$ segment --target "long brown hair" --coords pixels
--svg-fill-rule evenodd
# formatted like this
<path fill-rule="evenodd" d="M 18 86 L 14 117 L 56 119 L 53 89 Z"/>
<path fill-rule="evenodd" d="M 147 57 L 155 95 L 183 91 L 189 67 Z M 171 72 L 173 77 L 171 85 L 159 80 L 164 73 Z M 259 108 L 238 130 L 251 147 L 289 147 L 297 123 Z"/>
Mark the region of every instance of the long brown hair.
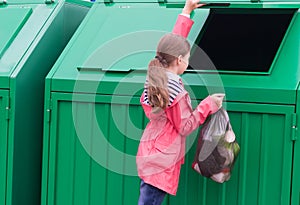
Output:
<path fill-rule="evenodd" d="M 185 57 L 190 50 L 190 44 L 186 39 L 181 36 L 174 34 L 170 33 L 165 35 L 161 38 L 157 47 L 156 57 L 149 62 L 148 69 L 147 77 L 148 83 L 147 87 L 148 93 L 148 98 L 151 106 L 160 108 L 164 109 L 168 106 L 169 102 L 168 82 L 168 78 L 166 74 L 166 70 L 180 55 Z"/>

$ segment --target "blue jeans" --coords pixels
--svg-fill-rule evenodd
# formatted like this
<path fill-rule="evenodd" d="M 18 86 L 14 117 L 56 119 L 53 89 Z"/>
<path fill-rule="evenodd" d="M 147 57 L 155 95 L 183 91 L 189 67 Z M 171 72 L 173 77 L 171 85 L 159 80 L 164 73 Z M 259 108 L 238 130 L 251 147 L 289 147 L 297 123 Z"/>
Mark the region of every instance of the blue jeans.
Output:
<path fill-rule="evenodd" d="M 151 185 L 146 183 L 142 180 L 140 186 L 140 195 L 138 203 L 138 205 L 161 205 L 161 204 L 163 201 L 166 194 L 167 193 Z"/>

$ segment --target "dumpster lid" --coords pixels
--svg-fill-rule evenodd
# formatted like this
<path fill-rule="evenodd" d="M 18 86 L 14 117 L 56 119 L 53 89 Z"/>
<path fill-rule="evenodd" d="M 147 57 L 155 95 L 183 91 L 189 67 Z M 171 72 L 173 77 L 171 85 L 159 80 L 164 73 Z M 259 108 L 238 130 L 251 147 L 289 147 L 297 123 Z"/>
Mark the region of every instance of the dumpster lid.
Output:
<path fill-rule="evenodd" d="M 118 72 L 145 71 L 149 60 L 154 58 L 157 44 L 160 38 L 166 33 L 171 31 L 176 20 L 177 15 L 181 12 L 181 8 L 177 8 L 167 9 L 157 4 L 132 5 L 128 7 L 111 6 L 106 6 L 102 4 L 95 4 L 91 11 L 92 15 L 86 21 L 85 27 L 81 29 L 89 31 L 80 33 L 78 39 L 73 43 L 75 47 L 70 52 L 71 55 L 76 55 L 82 51 L 77 45 L 82 45 L 79 47 L 89 47 L 80 58 L 74 57 L 73 61 L 65 65 L 69 60 L 63 61 L 61 67 L 66 67 L 57 70 L 54 77 L 64 77 L 67 73 L 68 78 L 76 79 L 78 72 L 85 71 L 98 72 L 113 71 Z M 189 39 L 195 39 L 197 35 L 198 31 L 194 31 L 189 37 Z M 206 16 L 208 15 L 208 10 L 198 10 Z M 203 18 L 202 24 L 206 20 Z"/>
<path fill-rule="evenodd" d="M 26 54 L 31 52 L 30 47 L 35 46 L 35 42 L 38 42 L 37 36 L 39 35 L 41 30 L 44 26 L 48 26 L 45 23 L 49 17 L 53 12 L 53 10 L 57 4 L 54 4 L 54 6 L 49 6 L 44 3 L 42 4 L 11 5 L 9 4 L 0 8 L 0 18 L 5 22 L 1 25 L 0 34 L 0 88 L 6 89 L 10 87 L 10 78 L 12 74 L 18 72 L 22 65 L 21 61 L 27 57 Z"/>
<path fill-rule="evenodd" d="M 21 29 L 29 17 L 32 12 L 32 8 L 8 8 L 0 12 L 0 19 L 5 20 L 6 20 L 6 23 L 1 25 L 0 34 L 1 38 L 0 39 L 0 60 L 3 55 L 14 39 L 18 34 Z"/>
<path fill-rule="evenodd" d="M 154 4 L 124 7 L 116 6 L 107 6 L 103 4 L 95 4 L 90 11 L 91 15 L 87 16 L 82 25 L 64 51 L 47 77 L 52 92 L 64 92 L 71 93 L 75 92 L 104 94 L 133 95 L 138 95 L 138 91 L 133 89 L 142 89 L 145 79 L 148 62 L 154 57 L 157 44 L 162 35 L 171 31 L 181 8 L 168 8 Z M 219 86 L 214 82 L 215 76 L 222 80 L 226 93 L 226 99 L 230 101 L 283 104 L 295 104 L 295 84 L 296 78 L 294 74 L 299 62 L 296 57 L 299 53 L 299 31 L 300 15 L 296 14 L 285 34 L 283 42 L 277 53 L 276 61 L 271 72 L 267 74 L 231 73 L 224 73 L 201 71 L 188 71 L 181 75 L 186 84 L 198 92 L 197 98 L 204 98 L 207 94 L 206 88 Z M 197 44 L 197 39 L 207 22 L 210 9 L 196 9 L 193 18 L 194 24 L 188 38 L 191 43 Z M 105 62 L 112 60 L 110 64 Z M 115 90 L 117 85 L 119 91 Z"/>

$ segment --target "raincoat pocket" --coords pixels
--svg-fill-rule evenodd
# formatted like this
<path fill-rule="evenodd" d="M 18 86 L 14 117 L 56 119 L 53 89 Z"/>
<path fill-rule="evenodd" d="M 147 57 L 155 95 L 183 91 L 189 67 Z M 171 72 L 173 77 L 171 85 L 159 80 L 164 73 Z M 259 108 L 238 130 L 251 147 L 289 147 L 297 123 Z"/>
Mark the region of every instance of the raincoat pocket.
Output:
<path fill-rule="evenodd" d="M 167 144 L 157 141 L 154 146 L 153 151 L 152 149 L 151 156 L 152 160 L 151 161 L 151 165 L 156 167 L 164 171 L 171 168 L 171 167 L 175 166 L 175 165 L 179 159 L 180 151 L 180 144 L 176 142 L 170 143 L 172 144 Z"/>

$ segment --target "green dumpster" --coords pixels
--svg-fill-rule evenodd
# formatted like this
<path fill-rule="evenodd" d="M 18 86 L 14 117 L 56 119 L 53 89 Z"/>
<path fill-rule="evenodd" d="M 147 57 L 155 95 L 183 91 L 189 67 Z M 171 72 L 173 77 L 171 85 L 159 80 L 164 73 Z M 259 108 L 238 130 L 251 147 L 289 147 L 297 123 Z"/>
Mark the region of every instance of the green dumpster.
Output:
<path fill-rule="evenodd" d="M 146 75 L 147 63 L 154 57 L 157 43 L 162 35 L 171 31 L 184 2 L 174 1 L 155 3 L 120 2 L 114 1 L 96 2 L 46 78 L 43 165 L 42 205 L 71 204 L 122 204 L 126 205 L 137 204 L 140 180 L 137 176 L 135 164 L 135 156 L 141 135 L 147 122 L 139 102 L 139 97 L 142 92 Z M 256 204 L 295 205 L 299 204 L 299 151 L 297 126 L 299 113 L 299 96 L 297 97 L 300 79 L 299 49 L 300 23 L 300 3 L 268 2 L 223 2 L 227 3 L 204 7 L 193 12 L 194 25 L 189 36 L 189 41 L 193 44 L 190 66 L 182 77 L 195 105 L 210 93 L 223 91 L 227 94 L 224 106 L 228 111 L 241 151 L 234 168 L 230 181 L 220 184 L 204 178 L 191 169 L 191 165 L 194 157 L 197 134 L 196 130 L 187 140 L 186 164 L 182 167 L 178 196 L 168 196 L 163 204 L 177 205 L 212 204 L 232 204 L 245 205 Z"/>
<path fill-rule="evenodd" d="M 0 144 L 0 204 L 11 205 L 29 204 L 28 205 L 40 204 L 41 182 L 43 120 L 44 84 L 46 75 L 88 11 L 91 5 L 88 3 L 57 1 L 31 0 L 27 1 L 10 0 L 0 2 L 0 17 L 3 22 L 0 29 Z"/>

